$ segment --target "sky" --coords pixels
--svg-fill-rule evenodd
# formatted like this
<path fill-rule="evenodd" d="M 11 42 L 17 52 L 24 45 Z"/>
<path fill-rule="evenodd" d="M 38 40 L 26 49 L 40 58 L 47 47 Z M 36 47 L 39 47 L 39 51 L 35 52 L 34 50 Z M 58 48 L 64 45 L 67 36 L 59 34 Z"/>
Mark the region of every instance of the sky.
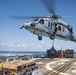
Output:
<path fill-rule="evenodd" d="M 19 24 L 21 24 L 32 21 L 32 19 L 15 20 L 14 20 L 9 17 L 9 15 L 19 15 L 20 17 L 20 15 L 24 16 L 22 15 L 27 16 L 47 16 L 51 15 L 45 7 L 41 2 L 40 0 L 0 0 L 0 51 L 45 51 L 50 48 L 51 48 L 52 44 L 52 40 L 49 39 L 51 38 L 45 37 L 43 35 L 43 40 L 41 41 L 39 41 L 37 36 L 32 34 L 33 33 L 31 33 L 24 29 L 20 30 L 22 29 L 19 29 Z M 69 18 L 67 17 L 65 18 L 60 19 L 64 21 L 67 23 L 72 26 L 73 26 L 73 30 L 75 34 L 76 32 L 76 0 L 56 0 L 55 9 L 56 7 L 56 13 L 62 16 L 72 16 Z M 55 39 L 54 45 L 57 50 L 64 49 L 62 50 L 68 49 L 72 49 L 76 51 L 76 43 L 74 42 L 62 40 Z"/>

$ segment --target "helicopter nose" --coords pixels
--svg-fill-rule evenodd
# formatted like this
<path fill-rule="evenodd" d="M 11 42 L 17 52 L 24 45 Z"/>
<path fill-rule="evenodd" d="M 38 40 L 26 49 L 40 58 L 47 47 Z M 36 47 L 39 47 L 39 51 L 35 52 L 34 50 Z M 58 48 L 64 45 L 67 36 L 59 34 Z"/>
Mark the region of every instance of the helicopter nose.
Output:
<path fill-rule="evenodd" d="M 21 29 L 24 27 L 21 23 L 19 26 L 20 30 Z"/>
<path fill-rule="evenodd" d="M 33 22 L 27 22 L 29 23 L 25 23 L 25 28 L 29 28 L 32 27 L 33 28 L 37 25 Z"/>
<path fill-rule="evenodd" d="M 20 24 L 19 27 L 20 29 L 25 28 L 27 28 L 25 29 L 29 28 L 30 25 L 27 23 L 23 23 L 25 24 Z"/>
<path fill-rule="evenodd" d="M 30 27 L 30 22 L 26 22 L 28 23 L 24 23 L 23 26 L 25 29 L 29 29 Z"/>
<path fill-rule="evenodd" d="M 20 24 L 19 27 L 20 29 L 24 28 L 28 29 L 32 27 L 33 28 L 34 28 L 36 24 L 35 23 L 27 22 L 28 23 Z"/>
<path fill-rule="evenodd" d="M 30 25 L 31 27 L 35 27 L 37 25 L 35 23 L 31 23 Z"/>

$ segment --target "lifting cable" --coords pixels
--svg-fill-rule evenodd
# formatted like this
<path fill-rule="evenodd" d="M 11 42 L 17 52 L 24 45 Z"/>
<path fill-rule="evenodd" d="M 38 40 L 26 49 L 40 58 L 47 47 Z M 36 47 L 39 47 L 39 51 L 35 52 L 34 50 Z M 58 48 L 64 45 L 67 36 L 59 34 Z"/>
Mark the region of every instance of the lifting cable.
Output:
<path fill-rule="evenodd" d="M 54 38 L 52 42 L 52 48 L 54 45 Z"/>

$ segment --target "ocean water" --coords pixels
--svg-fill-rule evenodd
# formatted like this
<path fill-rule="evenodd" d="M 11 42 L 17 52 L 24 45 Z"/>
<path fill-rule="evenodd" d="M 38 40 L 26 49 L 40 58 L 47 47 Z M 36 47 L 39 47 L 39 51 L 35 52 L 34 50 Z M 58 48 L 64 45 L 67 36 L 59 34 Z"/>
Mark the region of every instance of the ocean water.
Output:
<path fill-rule="evenodd" d="M 33 51 L 35 52 L 29 51 L 0 51 L 0 60 L 6 61 L 7 58 L 12 56 L 16 57 L 14 56 L 33 56 L 38 57 L 45 56 L 46 58 L 47 53 L 45 52 L 37 52 Z M 76 57 L 76 52 L 74 52 L 74 56 Z"/>
<path fill-rule="evenodd" d="M 48 53 L 44 52 L 38 52 L 32 51 L 34 52 L 30 51 L 0 51 L 0 56 L 6 56 L 4 57 L 11 56 L 22 56 L 26 55 L 31 56 L 35 56 L 46 55 Z M 74 52 L 75 57 L 76 56 L 76 52 Z"/>
<path fill-rule="evenodd" d="M 29 51 L 0 51 L 0 56 L 24 56 L 22 55 L 34 56 L 39 55 L 37 56 L 42 55 L 46 55 L 46 52 L 37 52 L 33 51 L 35 52 Z"/>
<path fill-rule="evenodd" d="M 27 56 L 40 57 L 43 55 L 44 56 L 46 56 L 46 52 L 37 52 L 33 51 L 35 52 L 29 51 L 0 51 L 0 60 L 7 61 L 8 56 L 9 57 L 22 56 Z"/>
<path fill-rule="evenodd" d="M 76 57 L 76 52 L 74 52 L 74 56 Z"/>

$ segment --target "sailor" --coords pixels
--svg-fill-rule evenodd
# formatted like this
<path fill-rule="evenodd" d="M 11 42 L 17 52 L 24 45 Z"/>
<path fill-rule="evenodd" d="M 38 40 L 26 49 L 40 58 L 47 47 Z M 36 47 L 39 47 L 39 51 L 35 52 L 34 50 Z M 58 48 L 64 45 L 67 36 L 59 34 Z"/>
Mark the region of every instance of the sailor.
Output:
<path fill-rule="evenodd" d="M 56 52 L 56 48 L 55 50 L 54 46 L 52 46 L 51 51 L 51 59 L 54 58 L 55 58 Z"/>
<path fill-rule="evenodd" d="M 52 37 L 53 38 L 49 37 L 54 40 L 56 32 L 57 32 L 57 24 L 54 24 L 55 26 L 52 36 Z"/>
<path fill-rule="evenodd" d="M 54 35 L 56 34 L 57 30 L 57 24 L 55 24 Z"/>
<path fill-rule="evenodd" d="M 43 75 L 38 69 L 38 67 L 35 67 L 37 68 L 33 71 L 32 75 Z"/>

